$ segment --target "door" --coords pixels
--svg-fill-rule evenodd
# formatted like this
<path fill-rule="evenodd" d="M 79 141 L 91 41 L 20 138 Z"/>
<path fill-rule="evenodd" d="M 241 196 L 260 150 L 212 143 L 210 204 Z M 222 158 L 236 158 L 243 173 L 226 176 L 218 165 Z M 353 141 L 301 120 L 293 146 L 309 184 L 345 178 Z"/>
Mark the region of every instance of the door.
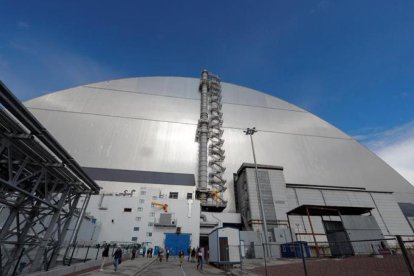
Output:
<path fill-rule="evenodd" d="M 187 251 L 190 245 L 190 238 L 191 234 L 187 234 L 183 233 L 179 234 L 173 233 L 165 233 L 165 249 L 170 249 L 170 255 L 173 256 L 177 256 L 179 251 L 182 249 L 185 255 L 187 255 Z"/>
<path fill-rule="evenodd" d="M 336 257 L 343 256 L 349 256 L 353 255 L 353 250 L 341 221 L 323 221 L 329 245 L 331 251 L 331 255 Z"/>
<path fill-rule="evenodd" d="M 229 260 L 229 253 L 228 242 L 228 238 L 226 237 L 220 237 L 219 240 L 219 244 L 220 250 L 219 248 L 220 254 L 220 262 L 228 262 Z"/>

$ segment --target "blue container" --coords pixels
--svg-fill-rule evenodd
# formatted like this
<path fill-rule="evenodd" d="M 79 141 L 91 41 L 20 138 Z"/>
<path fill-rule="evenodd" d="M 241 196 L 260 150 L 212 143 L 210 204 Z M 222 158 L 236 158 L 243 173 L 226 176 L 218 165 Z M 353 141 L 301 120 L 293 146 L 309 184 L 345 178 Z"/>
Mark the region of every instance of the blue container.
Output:
<path fill-rule="evenodd" d="M 301 258 L 302 256 L 300 244 L 302 243 L 304 252 L 305 253 L 305 257 L 310 257 L 310 251 L 307 242 L 301 241 L 295 241 L 297 242 L 290 243 L 286 243 L 281 245 L 281 256 L 285 258 L 294 258 L 296 257 Z"/>

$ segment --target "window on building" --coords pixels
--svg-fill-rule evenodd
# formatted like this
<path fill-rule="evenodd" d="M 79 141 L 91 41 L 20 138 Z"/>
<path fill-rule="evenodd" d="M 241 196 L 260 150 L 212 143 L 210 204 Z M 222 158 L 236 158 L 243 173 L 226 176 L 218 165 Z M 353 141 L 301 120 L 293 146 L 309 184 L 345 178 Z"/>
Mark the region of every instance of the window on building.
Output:
<path fill-rule="evenodd" d="M 139 231 L 139 227 L 135 227 L 134 226 L 133 231 Z"/>
<path fill-rule="evenodd" d="M 149 222 L 148 225 L 149 226 L 153 226 L 155 224 L 153 222 Z"/>
<path fill-rule="evenodd" d="M 132 241 L 136 242 L 138 239 L 137 237 L 132 237 L 131 240 Z"/>
<path fill-rule="evenodd" d="M 170 192 L 169 194 L 169 198 L 174 199 L 178 199 L 178 192 Z"/>
<path fill-rule="evenodd" d="M 150 212 L 149 216 L 152 217 L 156 216 L 155 215 L 155 213 L 154 212 Z"/>
<path fill-rule="evenodd" d="M 141 217 L 136 217 L 136 221 L 141 221 Z"/>
<path fill-rule="evenodd" d="M 192 199 L 192 193 L 187 193 L 187 199 Z"/>
<path fill-rule="evenodd" d="M 141 191 L 140 194 L 142 195 L 146 195 L 146 191 Z"/>
<path fill-rule="evenodd" d="M 137 208 L 138 212 L 139 212 L 143 211 L 143 208 L 141 207 L 139 207 Z"/>
<path fill-rule="evenodd" d="M 132 212 L 132 208 L 124 208 L 124 212 Z"/>
<path fill-rule="evenodd" d="M 146 201 L 144 199 L 140 199 L 139 202 L 140 203 L 144 203 Z"/>
<path fill-rule="evenodd" d="M 152 196 L 152 199 L 156 200 L 158 197 L 156 196 Z"/>
<path fill-rule="evenodd" d="M 152 237 L 152 233 L 151 232 L 147 232 L 146 235 L 148 237 Z"/>

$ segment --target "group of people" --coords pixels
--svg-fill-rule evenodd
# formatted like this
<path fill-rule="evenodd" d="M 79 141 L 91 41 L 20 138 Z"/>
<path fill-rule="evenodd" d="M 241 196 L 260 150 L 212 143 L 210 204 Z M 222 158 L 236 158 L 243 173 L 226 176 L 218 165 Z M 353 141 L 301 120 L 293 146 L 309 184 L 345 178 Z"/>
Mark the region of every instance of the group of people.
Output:
<path fill-rule="evenodd" d="M 197 269 L 203 269 L 204 251 L 204 249 L 199 247 L 197 248 L 198 249 L 189 247 L 187 250 L 188 256 L 188 260 L 190 263 L 190 256 L 191 258 L 191 262 L 196 262 L 197 260 Z"/>
<path fill-rule="evenodd" d="M 191 262 L 197 261 L 197 270 L 203 270 L 204 249 L 200 248 L 193 248 L 189 247 L 187 250 L 188 260 L 190 263 L 190 256 L 191 258 Z M 115 251 L 114 249 L 112 255 L 113 259 L 114 271 L 117 271 L 122 261 L 122 251 L 121 247 L 117 244 Z M 100 270 L 103 271 L 103 268 L 109 256 L 110 244 L 105 242 L 102 247 L 103 248 L 102 255 L 102 259 L 103 259 Z M 161 263 L 165 254 L 165 260 L 168 262 L 170 254 L 170 249 L 168 248 L 164 249 L 159 247 L 158 252 L 158 258 Z M 152 258 L 153 254 L 153 248 L 143 248 L 142 253 L 143 258 L 146 252 L 147 258 Z M 184 250 L 180 249 L 178 253 L 179 261 L 180 266 L 182 266 L 185 256 Z M 135 259 L 137 249 L 134 245 L 131 252 L 132 253 L 131 258 L 132 260 Z"/>
<path fill-rule="evenodd" d="M 158 255 L 159 261 L 162 262 L 164 255 L 165 252 L 165 257 L 167 263 L 170 255 L 170 250 L 168 247 L 164 252 L 164 249 L 163 248 L 159 248 Z"/>
<path fill-rule="evenodd" d="M 113 251 L 112 255 L 113 259 L 114 271 L 117 271 L 119 266 L 120 263 L 121 265 L 122 259 L 122 250 L 120 246 L 116 246 L 116 250 Z M 107 259 L 109 256 L 110 244 L 104 243 L 103 247 L 102 256 L 103 262 L 102 260 L 101 268 L 100 270 L 102 271 Z"/>

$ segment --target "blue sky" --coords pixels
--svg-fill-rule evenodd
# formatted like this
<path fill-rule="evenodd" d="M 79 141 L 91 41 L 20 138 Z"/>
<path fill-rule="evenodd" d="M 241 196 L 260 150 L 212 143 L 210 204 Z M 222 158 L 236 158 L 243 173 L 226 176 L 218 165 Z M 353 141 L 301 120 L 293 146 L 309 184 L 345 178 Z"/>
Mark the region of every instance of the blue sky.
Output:
<path fill-rule="evenodd" d="M 414 0 L 336 1 L 323 0 L 281 1 L 156 1 L 18 1 L 0 1 L 0 77 L 22 101 L 47 93 L 83 84 L 110 79 L 139 76 L 166 75 L 198 77 L 201 69 L 205 68 L 220 75 L 224 81 L 238 84 L 269 93 L 307 109 L 358 139 L 397 169 L 414 184 Z"/>

